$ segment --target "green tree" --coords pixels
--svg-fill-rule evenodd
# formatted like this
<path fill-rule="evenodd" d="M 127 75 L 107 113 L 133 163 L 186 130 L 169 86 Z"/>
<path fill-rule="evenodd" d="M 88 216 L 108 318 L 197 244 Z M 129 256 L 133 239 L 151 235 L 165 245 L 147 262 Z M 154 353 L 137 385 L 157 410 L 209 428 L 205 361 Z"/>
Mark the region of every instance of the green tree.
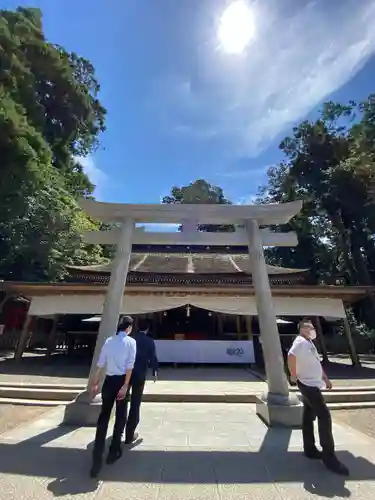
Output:
<path fill-rule="evenodd" d="M 18 8 L 16 12 L 0 10 L 0 38 L 1 84 L 15 102 L 21 105 L 27 115 L 30 125 L 40 132 L 51 149 L 53 165 L 69 176 L 71 189 L 76 187 L 79 195 L 84 187 L 87 193 L 91 195 L 93 186 L 77 167 L 77 162 L 73 159 L 78 156 L 86 156 L 97 146 L 98 134 L 104 130 L 105 109 L 101 105 L 97 97 L 100 89 L 95 77 L 94 69 L 90 62 L 74 53 L 69 53 L 61 47 L 47 41 L 43 33 L 41 13 L 39 9 Z"/>
<path fill-rule="evenodd" d="M 305 203 L 303 212 L 292 222 L 297 230 L 301 244 L 294 251 L 301 256 L 310 249 L 313 273 L 320 280 L 327 282 L 329 275 L 341 274 L 349 284 L 372 285 L 373 278 L 374 234 L 374 146 L 375 128 L 374 97 L 370 96 L 364 103 L 357 104 L 352 102 L 345 106 L 330 102 L 325 104 L 320 118 L 314 122 L 305 121 L 293 129 L 293 135 L 283 140 L 280 146 L 286 158 L 282 163 L 269 172 L 268 183 L 261 193 L 260 201 L 288 201 L 298 198 L 303 199 Z M 375 300 L 371 296 L 368 301 L 368 320 L 375 315 Z M 277 249 L 276 252 L 281 259 L 290 260 L 293 253 Z M 284 260 L 283 265 L 289 264 Z"/>
<path fill-rule="evenodd" d="M 202 179 L 198 179 L 188 185 L 180 187 L 174 186 L 171 191 L 171 195 L 164 197 L 161 203 L 172 204 L 232 204 L 225 196 L 221 188 L 210 184 L 206 181 Z M 197 226 L 199 231 L 210 232 L 230 232 L 234 231 L 234 226 L 223 225 L 201 224 Z"/>
<path fill-rule="evenodd" d="M 0 274 L 3 279 L 44 280 L 55 280 L 63 277 L 65 263 L 92 263 L 101 259 L 102 251 L 100 247 L 87 246 L 82 243 L 80 235 L 82 230 L 98 226 L 85 216 L 79 208 L 76 199 L 81 196 L 91 196 L 94 187 L 76 160 L 76 156 L 88 154 L 96 147 L 99 132 L 104 129 L 104 111 L 96 97 L 98 90 L 92 66 L 86 61 L 46 41 L 42 30 L 41 15 L 38 9 L 20 9 L 15 12 L 0 10 L 0 172 L 1 176 L 0 191 Z"/>

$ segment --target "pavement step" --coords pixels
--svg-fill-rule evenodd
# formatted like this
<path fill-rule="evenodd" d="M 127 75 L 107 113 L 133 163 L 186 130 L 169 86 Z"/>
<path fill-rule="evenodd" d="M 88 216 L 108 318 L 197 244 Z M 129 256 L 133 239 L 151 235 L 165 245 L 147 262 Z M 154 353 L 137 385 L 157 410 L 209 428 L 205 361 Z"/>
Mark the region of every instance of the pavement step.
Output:
<path fill-rule="evenodd" d="M 0 405 L 5 404 L 28 406 L 39 406 L 50 407 L 65 406 L 71 403 L 71 401 L 43 400 L 32 399 L 10 398 L 0 398 Z M 328 403 L 327 405 L 329 409 L 333 411 L 342 410 L 349 410 L 368 409 L 375 408 L 375 400 L 370 402 L 339 403 Z M 157 402 L 154 400 L 149 400 L 145 399 L 144 402 Z M 177 400 L 173 400 L 174 403 L 181 402 Z M 231 403 L 231 401 L 226 401 L 227 403 Z M 191 401 L 194 402 L 202 402 L 200 401 Z"/>
<path fill-rule="evenodd" d="M 12 398 L 8 398 L 0 397 L 0 405 L 5 404 L 11 405 L 34 406 L 38 406 L 53 407 L 62 405 L 62 406 L 70 404 L 71 401 L 67 401 L 45 400 L 30 399 Z"/>
<path fill-rule="evenodd" d="M 375 408 L 375 401 L 366 401 L 364 402 L 355 402 L 331 403 L 327 403 L 328 408 L 333 411 L 334 410 L 349 410 L 368 409 Z"/>
<path fill-rule="evenodd" d="M 22 383 L 22 382 L 18 383 L 12 382 L 5 382 L 1 381 L 0 388 L 19 388 L 42 389 L 53 389 L 74 390 L 78 390 L 82 391 L 86 388 L 86 384 L 67 384 L 45 383 L 30 383 L 26 382 Z"/>
<path fill-rule="evenodd" d="M 7 398 L 24 399 L 31 400 L 35 399 L 40 400 L 46 400 L 69 401 L 73 400 L 81 391 L 77 389 L 51 389 L 27 387 L 8 387 L 0 386 L 0 398 Z"/>
<path fill-rule="evenodd" d="M 375 387 L 374 385 L 372 386 L 334 386 L 332 390 L 328 391 L 323 391 L 323 393 L 332 393 L 353 392 L 374 392 L 375 394 Z M 290 392 L 299 392 L 299 391 L 298 387 L 294 386 L 289 387 Z"/>
<path fill-rule="evenodd" d="M 86 387 L 85 383 L 80 384 L 50 383 L 28 383 L 5 382 L 3 380 L 0 384 L 0 388 L 19 388 L 42 389 L 51 389 L 72 390 L 76 390 L 83 391 Z M 322 391 L 325 393 L 360 392 L 375 392 L 375 385 L 370 386 L 336 386 L 330 391 Z M 290 392 L 299 392 L 298 387 L 294 386 L 289 387 Z"/>
<path fill-rule="evenodd" d="M 324 398 L 326 402 L 333 403 L 340 403 L 361 402 L 371 402 L 371 401 L 375 402 L 375 391 L 362 391 L 330 392 L 326 391 L 328 392 L 324 392 Z"/>
<path fill-rule="evenodd" d="M 170 402 L 201 403 L 254 403 L 259 393 L 256 391 L 245 393 L 215 392 L 217 393 L 192 393 L 188 392 L 172 393 L 162 391 L 148 393 L 146 389 L 143 400 L 149 402 L 157 402 L 166 403 Z M 83 386 L 68 388 L 23 385 L 19 386 L 7 386 L 0 384 L 0 398 L 9 398 L 25 400 L 66 401 L 71 401 L 75 399 L 84 388 Z M 327 403 L 338 404 L 375 402 L 375 391 L 351 391 L 353 390 L 339 391 L 324 391 L 324 397 Z M 299 392 L 293 391 L 295 393 L 300 397 Z"/>

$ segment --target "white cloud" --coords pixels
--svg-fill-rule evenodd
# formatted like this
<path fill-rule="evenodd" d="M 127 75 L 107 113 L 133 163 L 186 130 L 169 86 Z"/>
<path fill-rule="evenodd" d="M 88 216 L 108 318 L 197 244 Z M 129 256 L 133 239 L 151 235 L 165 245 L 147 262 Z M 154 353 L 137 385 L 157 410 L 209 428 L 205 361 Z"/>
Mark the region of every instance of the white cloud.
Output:
<path fill-rule="evenodd" d="M 257 195 L 255 194 L 250 194 L 250 195 L 239 197 L 234 203 L 234 204 L 239 205 L 249 205 L 254 204 L 257 198 Z"/>
<path fill-rule="evenodd" d="M 96 197 L 100 198 L 103 192 L 103 188 L 105 184 L 106 184 L 108 180 L 108 176 L 96 165 L 94 158 L 90 155 L 84 157 L 76 157 L 76 161 L 83 167 L 84 171 L 87 175 L 92 183 L 95 185 L 95 189 L 94 193 Z"/>
<path fill-rule="evenodd" d="M 303 117 L 329 95 L 351 79 L 363 66 L 375 51 L 375 0 L 353 0 L 337 1 L 317 0 L 313 2 L 302 0 L 264 0 L 254 4 L 257 21 L 257 37 L 244 54 L 234 56 L 223 53 L 216 47 L 207 43 L 200 47 L 197 64 L 198 70 L 193 74 L 176 73 L 167 75 L 157 82 L 155 94 L 157 98 L 162 125 L 166 126 L 175 133 L 186 135 L 194 139 L 208 140 L 217 139 L 236 156 L 257 154 L 288 126 Z M 211 35 L 214 40 L 216 26 L 213 22 Z"/>
<path fill-rule="evenodd" d="M 268 165 L 260 167 L 250 167 L 246 169 L 231 169 L 227 171 L 218 172 L 217 175 L 219 177 L 235 180 L 252 178 L 253 179 L 265 173 L 269 167 Z"/>

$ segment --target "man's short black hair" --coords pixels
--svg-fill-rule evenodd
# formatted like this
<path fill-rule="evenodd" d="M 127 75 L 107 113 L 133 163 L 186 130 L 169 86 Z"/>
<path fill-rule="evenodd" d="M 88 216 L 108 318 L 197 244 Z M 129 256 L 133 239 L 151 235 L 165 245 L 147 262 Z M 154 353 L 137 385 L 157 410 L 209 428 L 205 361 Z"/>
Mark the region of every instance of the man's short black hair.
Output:
<path fill-rule="evenodd" d="M 146 318 L 139 318 L 138 321 L 138 327 L 139 331 L 144 332 L 145 332 L 149 329 L 150 325 L 150 323 L 148 319 Z"/>
<path fill-rule="evenodd" d="M 121 316 L 118 326 L 118 331 L 123 331 L 127 330 L 130 326 L 133 326 L 134 322 L 133 318 L 129 316 L 123 316 L 122 318 Z"/>

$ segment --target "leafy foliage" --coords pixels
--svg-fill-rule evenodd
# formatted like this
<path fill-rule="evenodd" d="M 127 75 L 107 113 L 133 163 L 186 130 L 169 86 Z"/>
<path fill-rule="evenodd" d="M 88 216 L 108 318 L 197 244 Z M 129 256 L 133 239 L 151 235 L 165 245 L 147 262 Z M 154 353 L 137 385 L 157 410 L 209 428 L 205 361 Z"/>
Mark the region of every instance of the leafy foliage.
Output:
<path fill-rule="evenodd" d="M 0 193 L 2 202 L 0 208 L 0 276 L 6 279 L 39 280 L 54 280 L 63 277 L 65 263 L 90 263 L 101 259 L 101 248 L 83 245 L 80 236 L 82 229 L 96 227 L 81 211 L 77 204 L 78 197 L 91 195 L 94 187 L 76 160 L 77 156 L 89 155 L 97 146 L 99 133 L 104 130 L 105 111 L 98 99 L 99 86 L 96 81 L 93 67 L 88 61 L 49 42 L 45 38 L 42 27 L 42 17 L 39 9 L 18 8 L 16 12 L 0 10 L 0 171 L 1 178 Z"/>
<path fill-rule="evenodd" d="M 224 195 L 223 191 L 220 187 L 212 185 L 203 179 L 199 179 L 185 186 L 179 187 L 173 187 L 170 195 L 163 198 L 162 203 L 173 204 L 232 204 Z M 224 231 L 230 232 L 234 231 L 234 227 L 226 225 L 217 225 L 201 224 L 197 226 L 199 231 L 208 232 L 213 232 Z"/>
<path fill-rule="evenodd" d="M 293 135 L 284 139 L 279 146 L 285 155 L 285 160 L 268 171 L 268 183 L 260 190 L 258 202 L 284 202 L 303 198 L 304 207 L 300 215 L 287 226 L 297 231 L 300 244 L 294 249 L 274 249 L 269 252 L 274 261 L 285 266 L 305 263 L 311 270 L 311 281 L 317 283 L 334 283 L 341 278 L 346 284 L 372 285 L 374 277 L 374 267 L 375 247 L 374 242 L 375 142 L 375 95 L 370 95 L 366 101 L 359 103 L 351 102 L 347 105 L 329 102 L 323 106 L 321 117 L 314 122 L 305 121 L 293 129 Z M 356 308 L 355 313 L 360 318 L 365 318 L 368 324 L 374 325 L 375 309 L 375 298 L 369 295 L 366 307 Z"/>

